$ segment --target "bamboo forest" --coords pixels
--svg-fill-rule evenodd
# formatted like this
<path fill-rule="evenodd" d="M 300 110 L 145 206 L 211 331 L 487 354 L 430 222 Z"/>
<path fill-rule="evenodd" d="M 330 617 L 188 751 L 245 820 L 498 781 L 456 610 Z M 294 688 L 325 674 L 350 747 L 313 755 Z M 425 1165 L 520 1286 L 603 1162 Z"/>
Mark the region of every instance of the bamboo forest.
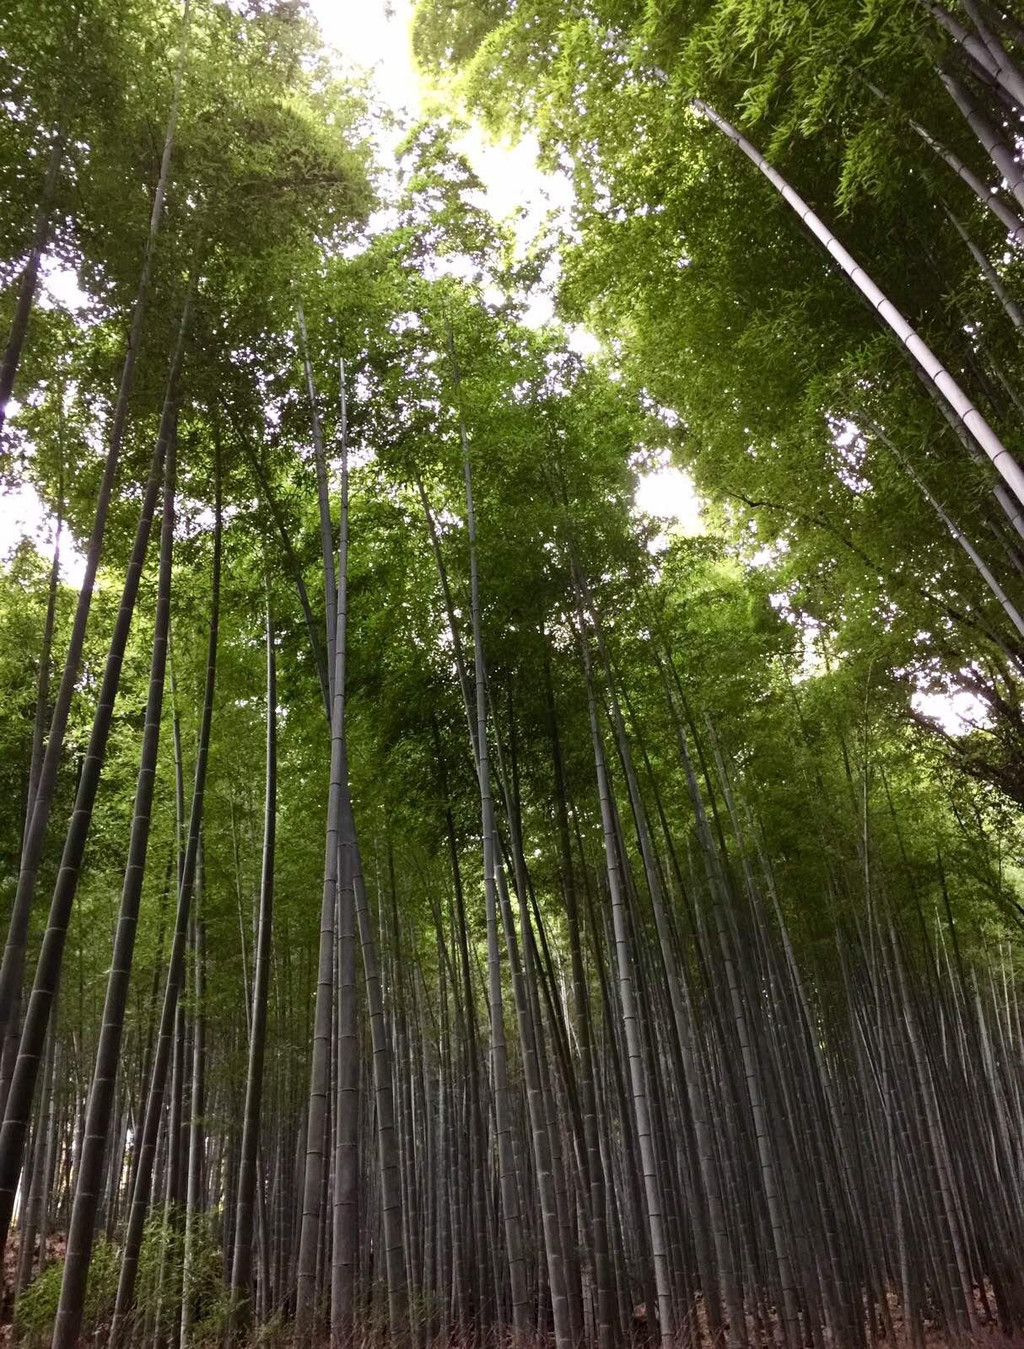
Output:
<path fill-rule="evenodd" d="M 0 1346 L 106 1349 L 868 1349 L 1024 1345 L 1024 7 L 1012 0 L 0 0 Z M 379 61 L 356 41 L 376 24 Z"/>

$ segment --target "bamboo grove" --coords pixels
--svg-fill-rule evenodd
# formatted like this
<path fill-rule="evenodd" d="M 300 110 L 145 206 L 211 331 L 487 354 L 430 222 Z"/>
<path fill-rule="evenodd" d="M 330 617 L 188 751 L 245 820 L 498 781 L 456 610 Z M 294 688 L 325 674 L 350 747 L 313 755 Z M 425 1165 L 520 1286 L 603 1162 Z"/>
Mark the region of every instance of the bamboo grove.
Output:
<path fill-rule="evenodd" d="M 702 0 L 688 5 L 420 4 L 413 23 L 417 59 L 471 115 L 539 138 L 542 160 L 572 182 L 574 207 L 526 242 L 487 210 L 448 113 L 405 125 L 392 167 L 378 145 L 396 130 L 369 82 L 326 51 L 310 12 L 294 0 L 14 0 L 0 11 L 1 470 L 5 492 L 32 491 L 44 520 L 0 565 L 0 898 L 7 931 L 0 970 L 0 1199 L 7 1334 L 31 1345 L 386 1344 L 841 1346 L 996 1341 L 1024 1333 L 1024 1029 L 1021 1015 L 1024 486 L 1021 474 L 1024 20 L 1000 2 Z M 685 528 L 656 499 L 684 466 L 701 491 L 701 522 Z M 556 275 L 556 317 L 539 324 L 530 305 Z M 603 339 L 597 356 L 579 355 L 578 323 Z"/>

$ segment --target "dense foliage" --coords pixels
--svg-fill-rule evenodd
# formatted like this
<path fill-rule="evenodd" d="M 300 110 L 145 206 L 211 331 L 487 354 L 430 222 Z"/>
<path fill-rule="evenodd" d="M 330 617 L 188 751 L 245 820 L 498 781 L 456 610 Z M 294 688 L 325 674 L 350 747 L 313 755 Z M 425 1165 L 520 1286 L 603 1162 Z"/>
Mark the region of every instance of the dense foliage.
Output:
<path fill-rule="evenodd" d="M 67 1349 L 95 1331 L 121 1344 L 288 1335 L 300 1343 L 542 1336 L 605 1348 L 659 1331 L 664 1342 L 835 1344 L 1024 1328 L 1024 1127 L 1017 937 L 1024 915 L 1019 807 L 1024 801 L 1024 508 L 1005 469 L 1023 449 L 1021 28 L 1004 6 L 964 2 L 956 14 L 912 0 L 718 0 L 681 4 L 420 1 L 413 28 L 419 60 L 494 128 L 538 134 L 544 163 L 571 177 L 575 207 L 525 248 L 492 216 L 446 117 L 408 127 L 395 174 L 378 163 L 373 93 L 329 56 L 297 0 L 34 0 L 0 12 L 1 482 L 38 494 L 56 554 L 26 537 L 0 566 L 0 902 L 10 929 L 0 974 L 0 1224 L 8 1244 L 6 1308 L 18 1337 Z M 748 134 L 898 308 L 943 368 L 926 375 L 738 148 Z M 638 486 L 678 481 L 683 468 L 701 493 L 700 530 L 640 510 Z M 531 294 L 557 272 L 557 321 L 529 324 Z M 582 359 L 568 334 L 580 322 L 602 338 L 598 356 Z M 977 724 L 952 716 L 970 694 Z"/>

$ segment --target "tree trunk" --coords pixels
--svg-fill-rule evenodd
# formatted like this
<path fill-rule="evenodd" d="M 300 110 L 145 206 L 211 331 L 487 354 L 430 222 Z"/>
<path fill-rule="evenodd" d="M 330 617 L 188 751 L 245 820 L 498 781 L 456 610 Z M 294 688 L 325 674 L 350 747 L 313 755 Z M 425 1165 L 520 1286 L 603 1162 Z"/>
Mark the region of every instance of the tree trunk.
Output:
<path fill-rule="evenodd" d="M 471 580 L 471 614 L 474 658 L 475 724 L 469 719 L 475 741 L 476 763 L 480 799 L 487 938 L 488 991 L 490 1016 L 492 1088 L 506 1254 L 512 1295 L 513 1329 L 517 1337 L 525 1337 L 531 1332 L 516 1157 L 513 1143 L 497 919 L 498 898 L 496 878 L 495 825 L 487 737 L 486 684 L 483 647 L 475 514 L 472 489 L 472 474 L 468 440 L 460 414 Z M 453 340 L 449 329 L 449 351 L 458 393 Z"/>
<path fill-rule="evenodd" d="M 590 660 L 581 610 L 580 615 L 580 645 L 587 683 L 589 716 L 604 839 L 608 885 L 611 898 L 619 996 L 628 1058 L 633 1105 L 643 1176 L 646 1210 L 658 1305 L 659 1328 L 663 1349 L 671 1349 L 674 1344 L 673 1304 L 667 1240 L 665 1207 L 658 1172 L 635 991 L 635 980 L 615 826 L 614 811 L 597 714 Z"/>
<path fill-rule="evenodd" d="M 949 405 L 982 451 L 986 454 L 1018 500 L 1024 505 L 1024 473 L 981 413 L 908 322 L 808 205 L 748 140 L 704 101 L 695 98 L 692 103 L 695 110 L 705 116 L 751 160 L 829 253 L 856 288 L 863 294 L 883 322 L 894 332 L 913 359 L 931 382 L 928 386 L 934 398 Z"/>
<path fill-rule="evenodd" d="M 167 448 L 156 617 L 144 727 L 127 862 L 88 1105 L 77 1174 L 62 1282 L 52 1341 L 53 1349 L 75 1349 L 80 1332 L 107 1142 L 109 1136 L 141 896 L 145 877 L 157 763 L 168 645 L 173 551 L 176 437 L 172 429 Z"/>
<path fill-rule="evenodd" d="M 194 926 L 195 1011 L 193 1023 L 192 1069 L 188 1138 L 188 1158 L 183 1255 L 179 1344 L 181 1349 L 186 1349 L 190 1341 L 196 1310 L 195 1267 L 196 1232 L 205 1209 L 205 1170 L 207 1143 L 205 1111 L 206 1083 L 206 971 L 205 926 L 202 916 L 197 916 Z"/>
<path fill-rule="evenodd" d="M 80 775 L 74 810 L 67 834 L 25 1020 L 0 1139 L 0 1250 L 6 1242 L 21 1168 L 32 1103 L 51 1007 L 58 989 L 67 930 L 76 893 L 119 684 L 123 660 L 149 540 L 164 459 L 174 430 L 178 377 L 182 359 L 188 307 L 186 303 L 168 383 L 160 429 L 155 446 L 143 506 L 126 575 L 122 597 L 108 653 L 84 764 Z"/>
<path fill-rule="evenodd" d="M 175 926 L 156 1047 L 143 1124 L 138 1139 L 139 1156 L 108 1349 L 121 1349 L 127 1332 L 127 1321 L 133 1304 L 143 1231 L 151 1197 L 156 1146 L 173 1038 L 178 1000 L 182 984 L 192 896 L 195 882 L 205 791 L 216 676 L 217 648 L 219 626 L 222 537 L 220 462 L 218 447 L 216 462 L 215 505 L 211 610 L 205 688 L 197 750 L 193 796 L 186 849 L 179 887 Z"/>
<path fill-rule="evenodd" d="M 241 1337 L 251 1318 L 252 1246 L 256 1187 L 260 1180 L 257 1173 L 258 1146 L 262 1105 L 273 920 L 273 901 L 277 799 L 277 693 L 275 639 L 268 592 L 266 623 L 267 705 L 266 716 L 266 777 L 263 850 L 249 1049 L 230 1285 L 232 1298 L 231 1333 Z"/>

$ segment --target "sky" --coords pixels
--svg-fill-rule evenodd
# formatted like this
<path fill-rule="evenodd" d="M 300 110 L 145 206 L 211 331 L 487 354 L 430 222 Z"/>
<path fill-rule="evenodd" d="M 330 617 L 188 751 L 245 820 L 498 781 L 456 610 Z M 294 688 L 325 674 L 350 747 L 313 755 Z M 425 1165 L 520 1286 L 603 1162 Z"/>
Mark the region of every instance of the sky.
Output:
<path fill-rule="evenodd" d="M 373 71 L 378 92 L 390 108 L 414 117 L 422 113 L 437 93 L 415 67 L 410 38 L 413 7 L 409 0 L 365 0 L 359 5 L 346 0 L 308 0 L 326 41 L 349 61 Z M 537 142 L 530 136 L 517 145 L 490 143 L 478 127 L 473 127 L 458 143 L 485 185 L 488 209 L 501 218 L 522 207 L 527 211 L 522 229 L 535 229 L 549 209 L 566 210 L 571 202 L 571 189 L 566 178 L 542 173 L 536 166 Z"/>

